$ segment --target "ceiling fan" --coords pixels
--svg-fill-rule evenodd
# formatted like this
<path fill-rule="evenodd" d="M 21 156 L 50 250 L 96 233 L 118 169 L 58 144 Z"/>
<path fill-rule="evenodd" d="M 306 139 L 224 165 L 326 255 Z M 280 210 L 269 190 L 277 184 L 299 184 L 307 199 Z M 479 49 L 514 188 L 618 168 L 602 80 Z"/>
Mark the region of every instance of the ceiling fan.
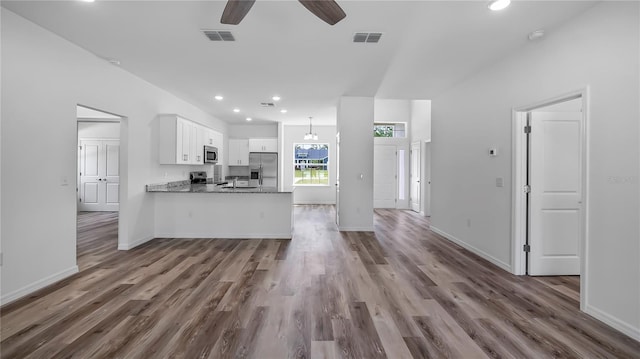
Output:
<path fill-rule="evenodd" d="M 300 3 L 316 16 L 330 25 L 333 25 L 342 20 L 346 15 L 340 6 L 333 0 L 299 0 Z M 235 25 L 239 24 L 249 11 L 256 0 L 228 0 L 221 18 L 221 23 Z"/>

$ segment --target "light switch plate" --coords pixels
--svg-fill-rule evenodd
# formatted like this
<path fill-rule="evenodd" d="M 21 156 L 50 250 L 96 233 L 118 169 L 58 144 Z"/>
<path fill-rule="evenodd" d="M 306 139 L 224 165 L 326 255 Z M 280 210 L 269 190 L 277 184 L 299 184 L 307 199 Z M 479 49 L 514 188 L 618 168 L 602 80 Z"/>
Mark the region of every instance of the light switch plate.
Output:
<path fill-rule="evenodd" d="M 502 177 L 497 177 L 496 180 L 496 187 L 504 187 L 504 178 Z"/>

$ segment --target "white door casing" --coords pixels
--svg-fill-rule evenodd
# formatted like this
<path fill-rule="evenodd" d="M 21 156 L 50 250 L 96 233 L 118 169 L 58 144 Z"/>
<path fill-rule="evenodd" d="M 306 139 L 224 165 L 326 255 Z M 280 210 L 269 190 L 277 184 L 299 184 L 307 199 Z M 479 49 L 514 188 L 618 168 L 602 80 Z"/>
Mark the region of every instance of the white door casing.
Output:
<path fill-rule="evenodd" d="M 424 149 L 422 163 L 423 174 L 422 175 L 422 210 L 424 216 L 431 216 L 431 175 L 431 143 L 427 141 L 424 145 Z"/>
<path fill-rule="evenodd" d="M 420 180 L 420 150 L 420 142 L 415 142 L 411 144 L 410 161 L 411 161 L 410 168 L 410 206 L 412 210 L 416 212 L 420 212 L 421 198 L 420 187 L 421 189 Z"/>
<path fill-rule="evenodd" d="M 119 140 L 88 140 L 80 139 L 80 165 L 79 170 L 80 174 L 78 211 L 118 211 L 119 205 Z"/>
<path fill-rule="evenodd" d="M 529 157 L 529 182 L 530 186 L 529 203 L 529 241 L 530 247 L 528 271 L 530 275 L 580 275 L 580 246 L 582 235 L 582 135 L 583 117 L 581 112 L 549 112 L 533 111 L 531 115 L 531 127 Z"/>
<path fill-rule="evenodd" d="M 374 145 L 374 208 L 396 208 L 396 197 L 398 189 L 397 182 L 397 161 L 396 146 L 388 145 Z"/>

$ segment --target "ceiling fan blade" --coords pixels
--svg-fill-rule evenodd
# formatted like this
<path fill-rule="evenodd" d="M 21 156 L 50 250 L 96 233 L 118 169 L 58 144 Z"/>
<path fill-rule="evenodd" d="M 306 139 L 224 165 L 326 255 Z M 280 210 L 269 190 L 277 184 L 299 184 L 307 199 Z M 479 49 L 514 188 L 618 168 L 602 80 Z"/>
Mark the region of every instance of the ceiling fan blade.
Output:
<path fill-rule="evenodd" d="M 255 2 L 255 0 L 228 0 L 222 15 L 221 20 L 221 24 L 228 24 L 235 25 L 239 24 L 249 11 Z"/>
<path fill-rule="evenodd" d="M 334 25 L 341 20 L 346 17 L 345 13 L 339 5 L 333 0 L 300 0 L 298 1 L 316 16 L 330 25 Z"/>

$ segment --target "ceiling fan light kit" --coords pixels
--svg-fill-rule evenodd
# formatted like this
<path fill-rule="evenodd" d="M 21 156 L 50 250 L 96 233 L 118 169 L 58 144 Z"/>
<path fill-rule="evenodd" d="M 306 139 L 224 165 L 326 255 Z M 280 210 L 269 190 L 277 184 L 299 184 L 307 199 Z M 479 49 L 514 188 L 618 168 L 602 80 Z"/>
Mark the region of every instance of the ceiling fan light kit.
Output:
<path fill-rule="evenodd" d="M 346 17 L 346 13 L 342 9 L 334 0 L 299 0 L 300 3 L 312 13 L 322 20 L 330 25 L 334 25 Z M 255 0 L 228 0 L 222 15 L 221 20 L 221 24 L 237 25 L 243 20 L 255 2 Z"/>

